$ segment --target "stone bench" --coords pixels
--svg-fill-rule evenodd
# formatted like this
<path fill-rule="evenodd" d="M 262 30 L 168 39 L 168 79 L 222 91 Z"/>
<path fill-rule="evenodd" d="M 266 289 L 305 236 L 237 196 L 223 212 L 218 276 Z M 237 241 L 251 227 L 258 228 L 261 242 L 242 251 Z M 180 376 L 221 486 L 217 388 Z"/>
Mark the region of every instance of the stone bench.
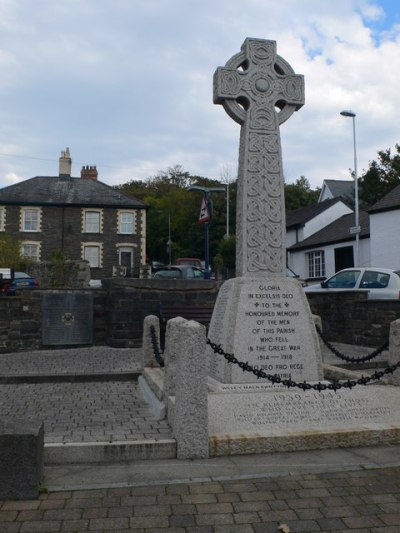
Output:
<path fill-rule="evenodd" d="M 0 499 L 36 499 L 39 495 L 39 488 L 43 473 L 44 437 L 44 422 L 13 419 L 0 419 Z"/>

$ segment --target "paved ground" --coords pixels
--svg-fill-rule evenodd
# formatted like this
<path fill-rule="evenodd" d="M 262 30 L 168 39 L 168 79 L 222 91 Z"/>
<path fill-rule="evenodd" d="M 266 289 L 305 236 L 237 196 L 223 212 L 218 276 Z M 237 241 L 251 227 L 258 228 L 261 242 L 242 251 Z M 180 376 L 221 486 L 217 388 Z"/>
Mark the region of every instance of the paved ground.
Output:
<path fill-rule="evenodd" d="M 238 480 L 139 486 L 89 490 L 54 492 L 41 495 L 38 500 L 0 502 L 0 530 L 4 533 L 12 532 L 95 531 L 128 531 L 154 533 L 230 533 L 307 532 L 399 533 L 400 529 L 400 466 L 386 469 L 348 471 Z"/>
<path fill-rule="evenodd" d="M 45 479 L 49 492 L 32 501 L 0 501 L 0 533 L 16 532 L 91 531 L 129 531 L 152 533 L 203 533 L 334 532 L 373 532 L 400 533 L 400 446 L 284 453 L 193 461 L 164 460 L 100 465 L 80 465 L 46 466 Z M 44 416 L 48 443 L 52 438 L 94 440 L 126 436 L 128 440 L 147 435 L 154 439 L 154 431 L 171 435 L 165 422 L 155 422 L 137 393 L 136 384 L 129 381 L 110 381 L 90 382 L 90 375 L 86 382 L 72 383 L 0 383 L 0 403 L 3 412 L 15 417 L 16 412 Z M 94 351 L 54 355 L 44 353 L 0 355 L 0 376 L 56 374 L 60 363 L 65 374 L 109 373 L 111 380 L 113 371 L 128 373 L 136 370 L 138 353 L 122 350 L 120 362 L 116 352 L 113 367 L 107 367 L 112 350 L 103 349 L 100 355 Z"/>

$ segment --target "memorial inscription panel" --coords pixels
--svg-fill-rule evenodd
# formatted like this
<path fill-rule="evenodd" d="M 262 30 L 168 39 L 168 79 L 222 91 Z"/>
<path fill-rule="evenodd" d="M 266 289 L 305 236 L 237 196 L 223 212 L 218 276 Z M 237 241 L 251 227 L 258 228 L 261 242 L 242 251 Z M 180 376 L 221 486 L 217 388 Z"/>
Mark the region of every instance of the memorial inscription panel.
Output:
<path fill-rule="evenodd" d="M 210 435 L 264 434 L 275 435 L 287 431 L 333 430 L 391 426 L 400 427 L 400 411 L 398 407 L 400 400 L 400 389 L 393 387 L 373 387 L 369 386 L 351 390 L 317 392 L 313 391 L 280 391 L 255 394 L 217 394 L 209 396 L 209 411 Z"/>
<path fill-rule="evenodd" d="M 220 344 L 226 352 L 233 353 L 241 361 L 246 361 L 252 366 L 269 374 L 277 374 L 283 379 L 287 379 L 316 381 L 322 378 L 319 345 L 311 315 L 302 287 L 297 281 L 279 277 L 268 277 L 263 279 L 236 278 L 225 283 L 216 304 L 209 334 L 211 341 Z M 261 381 L 253 373 L 243 372 L 236 364 L 227 369 L 224 357 L 212 353 L 209 357 L 209 370 L 210 376 L 223 382 L 233 383 L 254 382 Z"/>

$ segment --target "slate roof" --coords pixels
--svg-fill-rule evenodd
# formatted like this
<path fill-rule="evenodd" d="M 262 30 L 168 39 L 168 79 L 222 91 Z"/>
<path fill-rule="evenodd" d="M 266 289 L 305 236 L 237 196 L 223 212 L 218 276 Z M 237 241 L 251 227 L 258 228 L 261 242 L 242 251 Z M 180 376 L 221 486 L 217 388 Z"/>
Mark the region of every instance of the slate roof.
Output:
<path fill-rule="evenodd" d="M 148 209 L 147 205 L 136 198 L 123 193 L 97 180 L 69 177 L 71 176 L 38 176 L 10 186 L 0 189 L 0 204 L 28 205 L 37 205 L 42 206 L 49 205 L 64 206 L 62 205 L 77 206 L 86 206 Z"/>
<path fill-rule="evenodd" d="M 355 225 L 354 217 L 354 213 L 343 215 L 343 216 L 309 237 L 300 242 L 295 244 L 288 248 L 288 250 L 298 250 L 325 246 L 326 245 L 353 240 L 354 240 L 354 236 L 349 233 L 349 229 Z M 364 211 L 359 211 L 359 222 L 361 227 L 360 238 L 368 238 L 370 234 L 369 221 L 369 217 L 368 213 Z"/>
<path fill-rule="evenodd" d="M 400 209 L 400 185 L 398 185 L 372 206 L 369 210 L 370 213 L 374 213 L 379 212 L 392 210 L 396 209 Z"/>
<path fill-rule="evenodd" d="M 339 198 L 333 198 L 322 202 L 304 207 L 294 210 L 286 212 L 286 228 L 289 229 L 303 226 L 304 224 L 335 204 L 342 200 Z"/>
<path fill-rule="evenodd" d="M 350 180 L 335 180 L 325 179 L 324 182 L 327 186 L 332 194 L 334 198 L 342 197 L 343 198 L 350 198 L 354 196 L 354 181 Z"/>

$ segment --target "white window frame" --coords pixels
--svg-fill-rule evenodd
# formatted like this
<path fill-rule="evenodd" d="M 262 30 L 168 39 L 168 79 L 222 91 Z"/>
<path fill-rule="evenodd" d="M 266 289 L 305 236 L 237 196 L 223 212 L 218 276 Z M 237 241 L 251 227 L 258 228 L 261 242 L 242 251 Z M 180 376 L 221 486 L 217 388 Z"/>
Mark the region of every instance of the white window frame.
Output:
<path fill-rule="evenodd" d="M 90 268 L 102 268 L 102 243 L 88 242 L 86 243 L 82 243 L 82 259 L 88 261 L 90 266 Z M 93 255 L 91 259 L 90 255 L 88 258 L 87 252 L 90 248 L 92 250 L 97 249 L 96 260 L 95 262 L 92 261 Z"/>
<path fill-rule="evenodd" d="M 133 210 L 118 210 L 118 233 L 121 234 L 132 235 L 136 233 L 136 212 Z M 131 221 L 127 222 L 122 219 L 127 215 L 131 216 Z M 128 224 L 130 227 L 129 229 Z"/>
<path fill-rule="evenodd" d="M 309 278 L 320 278 L 326 276 L 325 255 L 325 250 L 314 250 L 316 251 L 307 252 L 306 257 L 307 255 L 307 270 Z"/>
<path fill-rule="evenodd" d="M 40 242 L 32 241 L 24 241 L 22 242 L 21 243 L 21 255 L 26 258 L 33 261 L 37 262 L 40 260 L 41 248 L 41 244 Z M 31 251 L 28 253 L 26 253 L 28 248 Z"/>
<path fill-rule="evenodd" d="M 98 234 L 103 232 L 103 216 L 102 209 L 92 209 L 86 208 L 88 209 L 83 209 L 82 214 L 82 232 L 87 233 Z M 89 220 L 90 216 L 95 214 L 98 219 L 94 222 Z"/>
<path fill-rule="evenodd" d="M 23 207 L 21 214 L 21 231 L 30 233 L 41 232 L 41 209 L 33 207 Z M 35 215 L 31 217 L 28 214 Z"/>
<path fill-rule="evenodd" d="M 4 206 L 0 206 L 0 231 L 5 231 L 6 219 L 6 207 Z"/>

